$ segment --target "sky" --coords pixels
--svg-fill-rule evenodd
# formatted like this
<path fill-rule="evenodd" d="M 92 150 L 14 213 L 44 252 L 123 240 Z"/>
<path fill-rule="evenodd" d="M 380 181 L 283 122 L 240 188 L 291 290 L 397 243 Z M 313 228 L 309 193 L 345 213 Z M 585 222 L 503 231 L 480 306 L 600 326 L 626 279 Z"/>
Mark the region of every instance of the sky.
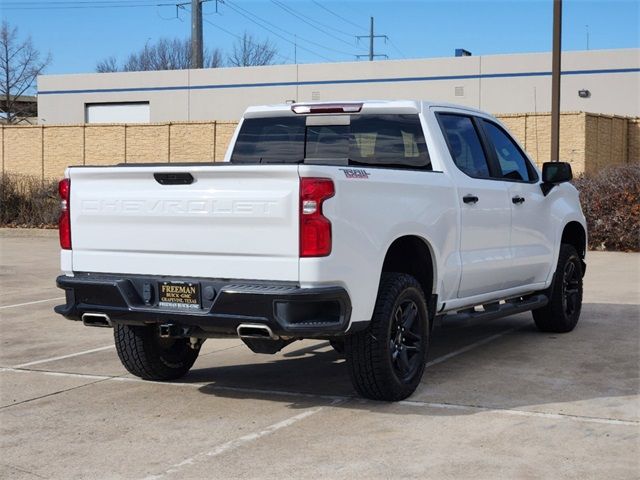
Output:
<path fill-rule="evenodd" d="M 392 59 L 453 56 L 455 48 L 464 48 L 477 55 L 551 51 L 553 0 L 505 0 L 501 1 L 363 0 L 217 0 L 204 2 L 204 45 L 228 52 L 245 30 L 259 40 L 269 39 L 277 48 L 277 63 L 315 63 L 357 60 L 355 55 L 367 55 L 368 39 L 355 40 L 357 35 L 369 35 L 369 17 L 375 17 L 375 34 L 389 37 L 375 39 L 375 54 L 387 54 Z M 54 74 L 94 72 L 98 61 L 110 56 L 122 61 L 129 54 L 162 37 L 190 38 L 190 0 L 177 0 L 188 4 L 176 8 L 174 0 L 80 0 L 72 1 L 50 0 L 0 0 L 0 13 L 3 19 L 18 28 L 21 36 L 31 36 L 35 45 L 44 53 L 51 52 L 52 62 L 45 73 Z M 640 0 L 563 0 L 563 50 L 583 50 L 590 49 L 635 48 L 640 47 Z"/>

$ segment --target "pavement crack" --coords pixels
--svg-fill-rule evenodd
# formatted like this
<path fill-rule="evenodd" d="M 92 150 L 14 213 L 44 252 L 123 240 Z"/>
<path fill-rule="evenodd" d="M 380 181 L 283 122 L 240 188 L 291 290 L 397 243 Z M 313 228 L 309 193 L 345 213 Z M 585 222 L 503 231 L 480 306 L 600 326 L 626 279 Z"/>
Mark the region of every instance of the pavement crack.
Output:
<path fill-rule="evenodd" d="M 53 392 L 43 395 L 28 399 L 8 405 L 1 406 L 0 410 L 2 410 L 31 402 L 45 398 L 54 396 L 63 393 L 75 390 L 92 385 L 109 380 L 108 378 L 106 379 L 102 379 L 91 382 L 85 384 L 64 389 Z"/>
<path fill-rule="evenodd" d="M 25 473 L 29 475 L 31 475 L 35 477 L 44 479 L 49 478 L 38 474 L 34 472 L 18 467 L 14 465 L 3 463 L 1 463 L 0 466 L 3 466 L 21 473 Z"/>

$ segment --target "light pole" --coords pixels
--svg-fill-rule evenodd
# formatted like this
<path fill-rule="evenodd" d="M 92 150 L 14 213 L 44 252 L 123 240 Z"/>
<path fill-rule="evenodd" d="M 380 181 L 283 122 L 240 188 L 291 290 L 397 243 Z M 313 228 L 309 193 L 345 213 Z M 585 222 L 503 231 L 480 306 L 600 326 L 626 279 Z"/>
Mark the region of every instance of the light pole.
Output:
<path fill-rule="evenodd" d="M 562 21 L 562 0 L 554 0 L 553 19 L 553 39 L 552 62 L 552 94 L 551 117 L 551 140 L 550 161 L 559 161 L 559 144 L 560 122 L 560 106 L 561 66 L 561 43 Z"/>

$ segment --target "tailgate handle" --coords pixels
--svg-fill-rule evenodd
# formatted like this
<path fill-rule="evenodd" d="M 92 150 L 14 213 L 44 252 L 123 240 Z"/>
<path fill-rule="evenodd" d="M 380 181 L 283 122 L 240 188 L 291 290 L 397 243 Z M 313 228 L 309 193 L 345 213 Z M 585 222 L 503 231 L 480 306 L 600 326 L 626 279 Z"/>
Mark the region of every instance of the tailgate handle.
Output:
<path fill-rule="evenodd" d="M 185 185 L 192 184 L 194 180 L 193 176 L 187 172 L 179 172 L 173 173 L 154 173 L 154 177 L 156 181 L 162 185 Z"/>

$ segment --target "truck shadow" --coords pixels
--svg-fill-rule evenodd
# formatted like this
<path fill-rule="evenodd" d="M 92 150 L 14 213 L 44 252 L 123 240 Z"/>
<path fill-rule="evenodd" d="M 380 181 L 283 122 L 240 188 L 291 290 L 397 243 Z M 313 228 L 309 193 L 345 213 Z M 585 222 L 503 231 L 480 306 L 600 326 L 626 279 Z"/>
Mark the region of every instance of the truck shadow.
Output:
<path fill-rule="evenodd" d="M 490 322 L 444 325 L 434 328 L 428 365 L 421 384 L 409 399 L 414 405 L 427 407 L 431 404 L 469 406 L 470 408 L 434 408 L 412 409 L 411 414 L 446 415 L 465 415 L 479 411 L 475 407 L 510 409 L 604 398 L 608 398 L 607 404 L 624 404 L 625 399 L 611 400 L 612 398 L 637 395 L 640 388 L 638 366 L 639 360 L 640 324 L 637 305 L 585 304 L 580 322 L 574 332 L 567 334 L 550 334 L 537 331 L 529 314 L 522 314 Z M 407 413 L 407 409 L 398 408 L 388 403 L 361 400 L 352 388 L 344 358 L 332 350 L 327 341 L 309 344 L 293 344 L 277 355 L 265 357 L 248 353 L 242 364 L 196 369 L 183 381 L 208 384 L 199 389 L 205 394 L 238 399 L 262 399 L 286 403 L 292 408 L 307 408 L 311 405 L 324 405 L 333 402 L 344 408 L 389 411 L 395 413 Z"/>

